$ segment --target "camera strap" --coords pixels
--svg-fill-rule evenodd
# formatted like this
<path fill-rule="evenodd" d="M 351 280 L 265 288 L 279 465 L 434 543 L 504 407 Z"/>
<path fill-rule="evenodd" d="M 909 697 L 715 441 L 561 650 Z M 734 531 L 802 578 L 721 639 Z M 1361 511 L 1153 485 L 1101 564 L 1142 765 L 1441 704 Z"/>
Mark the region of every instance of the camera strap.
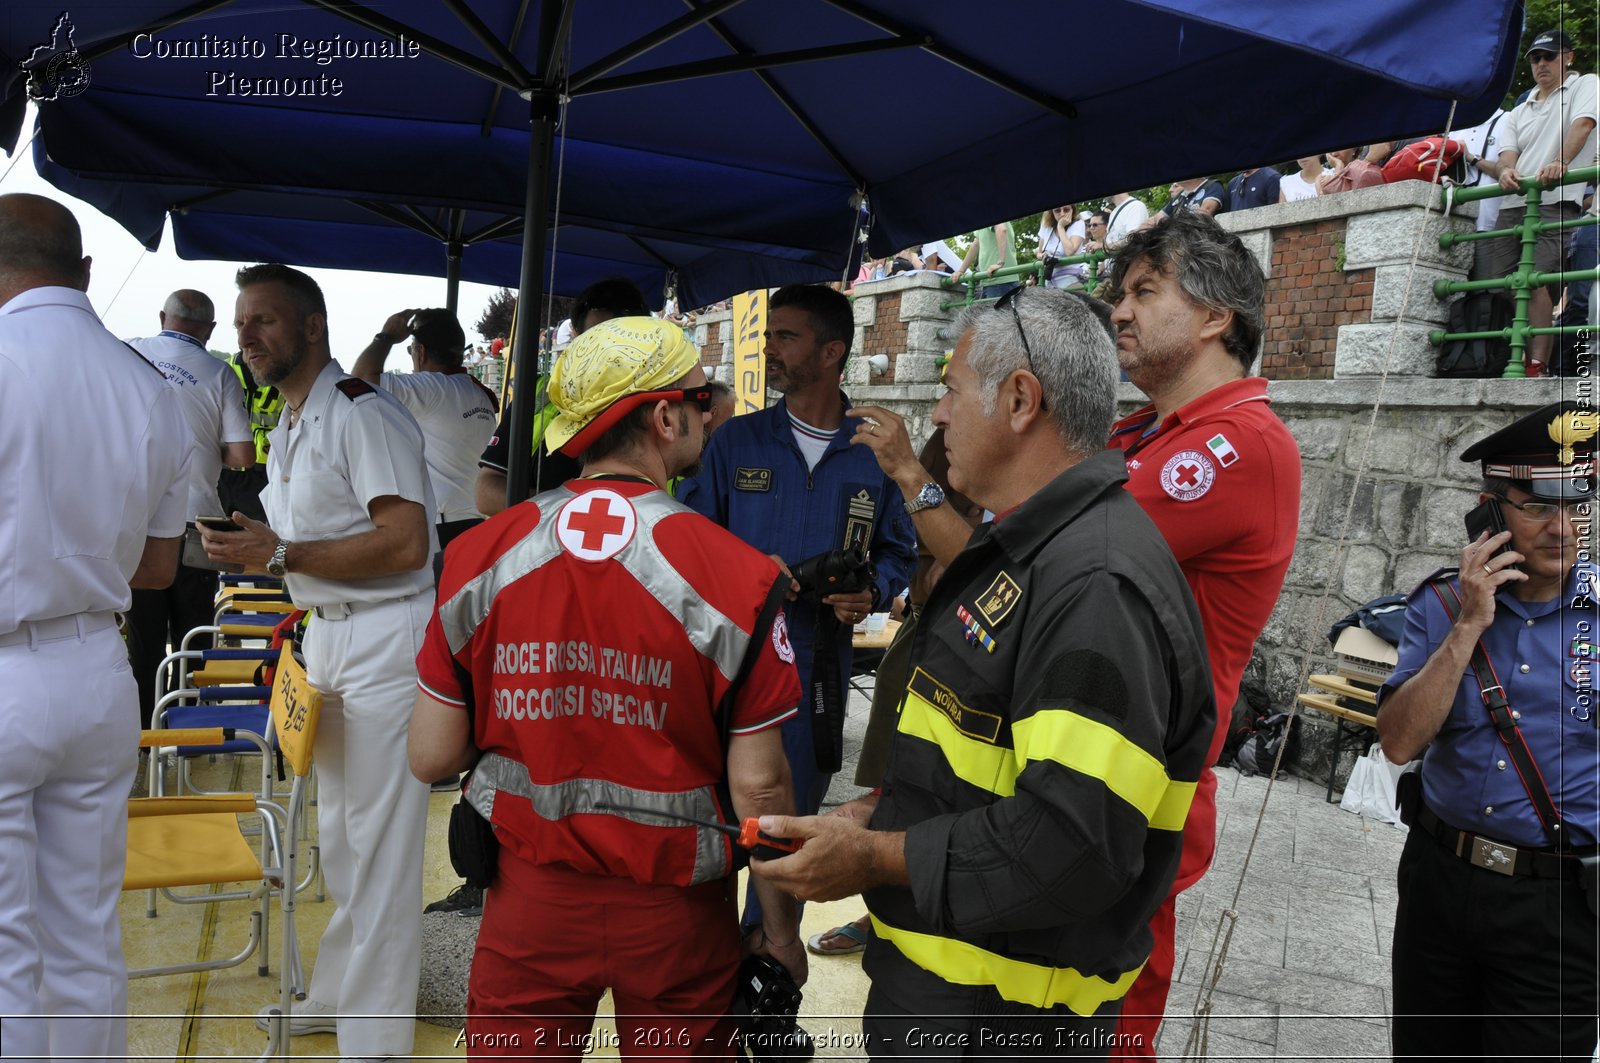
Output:
<path fill-rule="evenodd" d="M 1562 818 L 1517 723 L 1518 715 L 1512 710 L 1493 665 L 1480 638 L 1473 647 L 1470 664 L 1492 724 L 1507 752 L 1547 836 L 1556 848 L 1565 848 L 1566 840 Z M 1461 605 L 1458 591 L 1444 576 L 1427 581 L 1453 623 L 1460 617 Z"/>
<path fill-rule="evenodd" d="M 842 768 L 844 701 L 839 663 L 839 634 L 841 625 L 832 606 L 819 603 L 816 608 L 816 631 L 809 693 L 815 763 L 819 772 L 831 774 Z"/>

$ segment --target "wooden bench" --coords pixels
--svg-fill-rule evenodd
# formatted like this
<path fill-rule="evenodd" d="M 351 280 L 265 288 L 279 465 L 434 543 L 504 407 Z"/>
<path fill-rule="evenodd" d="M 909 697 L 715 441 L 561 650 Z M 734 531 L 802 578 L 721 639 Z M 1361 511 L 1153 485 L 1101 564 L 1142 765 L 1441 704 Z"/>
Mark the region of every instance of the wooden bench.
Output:
<path fill-rule="evenodd" d="M 1376 707 L 1376 691 L 1338 675 L 1326 674 L 1308 676 L 1309 685 L 1315 690 L 1297 695 L 1299 703 L 1333 718 L 1336 729 L 1335 741 L 1331 757 L 1325 799 L 1331 804 L 1336 769 L 1345 738 L 1361 739 L 1366 731 L 1375 729 L 1376 719 L 1374 714 L 1362 710 L 1354 705 Z"/>

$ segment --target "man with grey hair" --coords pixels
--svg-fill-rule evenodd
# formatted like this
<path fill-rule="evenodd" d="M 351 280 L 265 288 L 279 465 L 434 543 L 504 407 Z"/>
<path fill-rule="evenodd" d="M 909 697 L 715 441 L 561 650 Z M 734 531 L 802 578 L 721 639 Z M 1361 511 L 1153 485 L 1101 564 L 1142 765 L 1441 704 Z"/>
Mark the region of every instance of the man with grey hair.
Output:
<path fill-rule="evenodd" d="M 762 830 L 807 841 L 796 855 L 751 865 L 756 875 L 806 899 L 829 900 L 864 891 L 875 931 L 864 961 L 872 981 L 864 1024 L 870 1055 L 1105 1055 L 1123 995 L 1151 952 L 1149 921 L 1166 896 L 1179 864 L 1184 816 L 1204 763 L 1215 715 L 1197 611 L 1169 548 L 1123 485 L 1128 475 L 1120 456 L 1104 447 L 1114 413 L 1116 370 L 1109 333 L 1084 301 L 1068 293 L 1023 288 L 997 303 L 964 311 L 934 424 L 944 429 L 951 485 L 999 516 L 976 530 L 931 592 L 910 652 L 912 663 L 882 794 L 853 801 L 825 817 L 761 817 Z"/>
<path fill-rule="evenodd" d="M 128 343 L 159 370 L 177 393 L 195 449 L 191 464 L 185 513 L 188 524 L 186 535 L 196 550 L 181 560 L 173 584 L 165 589 L 136 589 L 127 619 L 129 656 L 139 690 L 142 725 L 150 726 L 155 700 L 167 691 L 156 691 L 156 671 L 170 644 L 175 649 L 189 630 L 213 623 L 218 572 L 212 567 L 188 563 L 204 559 L 193 524 L 195 517 L 224 515 L 217 484 L 223 467 L 238 470 L 256 465 L 256 455 L 243 389 L 228 364 L 209 354 L 207 345 L 216 324 L 212 300 L 200 291 L 184 289 L 170 293 L 158 315 L 162 331 L 155 337 L 129 339 Z M 191 649 L 208 649 L 212 641 L 207 635 L 191 641 Z"/>
<path fill-rule="evenodd" d="M 1261 269 L 1239 239 L 1199 212 L 1187 211 L 1132 235 L 1116 254 L 1110 276 L 1119 363 L 1151 402 L 1115 424 L 1110 441 L 1127 460 L 1128 490 L 1155 522 L 1179 562 L 1200 611 L 1217 707 L 1217 723 L 1184 831 L 1184 855 L 1171 894 L 1151 922 L 1156 948 L 1126 999 L 1119 1025 L 1118 1058 L 1151 1059 L 1174 968 L 1175 895 L 1203 877 L 1215 851 L 1215 764 L 1253 647 L 1279 596 L 1296 541 L 1300 498 L 1300 457 L 1294 438 L 1269 407 L 1266 379 L 1247 375 L 1262 335 L 1264 287 Z"/>

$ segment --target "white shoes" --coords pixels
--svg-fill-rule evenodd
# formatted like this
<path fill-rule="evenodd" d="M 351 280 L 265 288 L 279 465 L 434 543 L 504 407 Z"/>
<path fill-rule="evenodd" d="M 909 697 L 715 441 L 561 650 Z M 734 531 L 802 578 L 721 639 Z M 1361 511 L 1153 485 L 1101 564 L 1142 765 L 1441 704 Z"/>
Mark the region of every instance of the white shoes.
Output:
<path fill-rule="evenodd" d="M 312 1034 L 333 1033 L 337 1031 L 335 1009 L 318 1001 L 309 999 L 295 1004 L 291 1010 L 288 1034 L 292 1037 Z M 263 1030 L 269 1030 L 273 1011 L 280 1007 L 275 1003 L 262 1007 L 257 1013 L 256 1024 Z"/>

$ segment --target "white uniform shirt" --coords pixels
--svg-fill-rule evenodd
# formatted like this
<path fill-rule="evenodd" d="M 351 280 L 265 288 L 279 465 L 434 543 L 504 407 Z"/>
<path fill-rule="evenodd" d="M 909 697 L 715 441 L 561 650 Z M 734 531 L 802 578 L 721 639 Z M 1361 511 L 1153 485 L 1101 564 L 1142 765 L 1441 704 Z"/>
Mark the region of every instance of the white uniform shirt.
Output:
<path fill-rule="evenodd" d="M 1566 81 L 1542 101 L 1537 99 L 1537 90 L 1505 118 L 1496 129 L 1500 139 L 1499 151 L 1518 151 L 1517 171 L 1525 177 L 1534 177 L 1542 166 L 1560 159 L 1561 145 L 1573 121 L 1585 117 L 1600 123 L 1600 79 L 1593 74 L 1579 75 L 1569 71 Z M 1568 165 L 1569 170 L 1592 167 L 1597 163 L 1597 130 L 1592 129 L 1584 145 Z M 1584 185 L 1580 181 L 1543 194 L 1540 202 L 1547 204 L 1565 200 L 1581 203 Z M 1502 209 L 1508 209 L 1517 204 L 1508 201 Z"/>
<path fill-rule="evenodd" d="M 190 520 L 197 516 L 223 516 L 217 486 L 222 464 L 222 446 L 233 443 L 254 443 L 242 388 L 235 373 L 222 361 L 210 355 L 202 343 L 184 333 L 167 330 L 155 337 L 130 339 L 128 343 L 160 370 L 177 392 L 196 447 L 191 469 L 186 515 Z"/>
<path fill-rule="evenodd" d="M 102 326 L 83 291 L 62 287 L 41 287 L 20 293 L 0 308 L 0 450 L 8 466 L 0 481 L 0 634 L 12 632 L 24 623 L 104 610 L 126 610 L 132 601 L 129 582 L 144 552 L 147 537 L 170 538 L 183 534 L 191 442 L 177 396 L 158 372 Z"/>
<path fill-rule="evenodd" d="M 493 434 L 498 418 L 497 401 L 492 392 L 464 371 L 381 374 L 380 386 L 398 399 L 414 417 L 422 431 L 426 446 L 424 456 L 441 523 L 481 517 L 476 507 L 474 493 L 479 457 Z"/>
<path fill-rule="evenodd" d="M 1496 161 L 1501 149 L 1501 130 L 1508 116 L 1503 110 L 1496 108 L 1495 113 L 1486 121 L 1476 126 L 1451 134 L 1451 139 L 1461 142 L 1474 158 Z M 1494 228 L 1499 212 L 1508 197 L 1502 196 L 1477 201 L 1478 211 L 1476 230 L 1483 233 Z M 1498 185 L 1497 179 L 1473 165 L 1466 165 L 1463 184 L 1469 187 Z"/>
<path fill-rule="evenodd" d="M 280 538 L 294 542 L 342 538 L 375 530 L 367 507 L 378 497 L 395 496 L 424 505 L 429 539 L 428 557 L 437 551 L 436 509 L 423 458 L 423 436 L 415 420 L 395 398 L 345 373 L 332 361 L 318 375 L 293 428 L 287 410 L 270 436 L 267 485 L 261 496 L 269 523 Z M 429 590 L 433 585 L 432 568 L 426 565 L 418 570 L 370 579 L 334 580 L 289 571 L 286 582 L 293 602 L 300 608 L 398 599 Z M 343 380 L 357 395 L 353 399 L 336 385 Z"/>

